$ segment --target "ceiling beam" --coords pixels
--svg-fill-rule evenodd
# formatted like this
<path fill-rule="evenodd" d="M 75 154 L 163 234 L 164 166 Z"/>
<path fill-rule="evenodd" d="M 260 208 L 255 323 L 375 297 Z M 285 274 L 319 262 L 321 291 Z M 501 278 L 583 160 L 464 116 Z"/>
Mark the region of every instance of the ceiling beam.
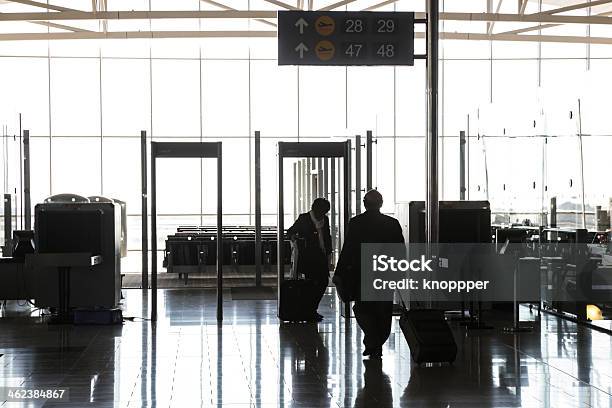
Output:
<path fill-rule="evenodd" d="M 490 13 L 471 13 L 449 12 L 440 13 L 440 20 L 465 21 L 479 21 L 502 22 L 516 22 L 551 23 L 574 24 L 612 24 L 612 18 L 601 16 L 588 16 L 566 15 L 538 15 L 526 14 L 522 15 L 518 14 Z"/>
<path fill-rule="evenodd" d="M 399 0 L 386 0 L 364 9 L 362 10 L 365 11 L 370 11 L 378 9 L 390 4 L 392 4 L 398 1 Z"/>
<path fill-rule="evenodd" d="M 492 22 L 488 25 L 487 30 L 487 34 L 491 34 L 493 30 L 495 22 Z M 498 0 L 498 2 L 495 13 L 499 13 L 501 6 L 502 6 L 503 0 Z"/>
<path fill-rule="evenodd" d="M 0 34 L 0 41 L 33 40 L 98 39 L 140 39 L 163 38 L 251 38 L 255 37 L 266 38 L 276 38 L 277 34 L 275 31 L 154 31 L 150 32 L 142 31 L 130 31 L 128 32 L 72 32 L 50 33 L 16 33 Z M 502 41 L 521 42 L 540 42 L 563 43 L 598 44 L 612 45 L 612 38 L 602 37 L 572 36 L 537 35 L 494 34 L 442 32 L 440 38 L 446 40 Z M 420 39 L 425 38 L 425 32 L 416 32 L 414 37 Z"/>
<path fill-rule="evenodd" d="M 595 44 L 603 44 L 612 45 L 612 38 L 604 37 L 570 36 L 540 35 L 526 35 L 504 34 L 494 34 L 490 35 L 479 33 L 460 33 L 448 32 L 446 33 L 440 33 L 440 38 L 447 40 L 465 40 L 488 41 L 530 42 L 557 43 Z M 416 32 L 414 38 L 425 38 L 425 32 Z"/>
<path fill-rule="evenodd" d="M 561 26 L 564 24 L 544 24 L 542 25 L 532 26 L 500 33 L 498 34 L 517 34 L 535 31 L 538 31 L 544 29 Z M 610 12 L 605 12 L 597 14 L 597 16 L 608 16 L 612 15 L 612 11 L 608 11 Z"/>
<path fill-rule="evenodd" d="M 518 34 L 535 31 L 536 31 L 544 29 L 560 26 L 563 24 L 542 24 L 544 25 L 533 26 L 502 32 L 498 33 L 501 34 Z"/>
<path fill-rule="evenodd" d="M 210 18 L 215 19 L 254 18 L 264 18 L 273 19 L 277 16 L 276 11 L 250 11 L 217 10 L 213 11 L 110 11 L 92 12 L 74 11 L 68 12 L 0 13 L 0 21 L 31 21 L 92 20 L 165 19 L 185 19 Z M 565 15 L 546 15 L 487 13 L 471 13 L 445 12 L 440 14 L 441 20 L 459 21 L 502 22 L 558 23 L 563 24 L 612 24 L 612 18 L 601 15 L 587 16 Z M 415 13 L 415 18 L 425 18 L 425 13 Z"/>
<path fill-rule="evenodd" d="M 56 11 L 78 11 L 78 10 L 50 4 L 40 2 L 31 0 L 9 0 L 10 2 L 22 4 Z"/>
<path fill-rule="evenodd" d="M 108 11 L 107 0 L 100 0 L 101 2 L 101 6 L 102 10 L 99 10 L 104 12 Z M 108 31 L 108 20 L 104 19 L 103 21 L 102 19 L 103 31 L 106 32 Z"/>
<path fill-rule="evenodd" d="M 268 31 L 143 31 L 103 32 L 74 32 L 40 33 L 14 33 L 0 34 L 0 41 L 31 40 L 63 40 L 86 39 L 139 39 L 172 38 L 277 38 L 277 31 Z"/>
<path fill-rule="evenodd" d="M 220 8 L 224 10 L 237 11 L 237 10 L 231 7 L 213 0 L 200 0 L 203 2 Z M 254 20 L 265 24 L 270 26 L 277 27 L 277 24 L 273 22 L 263 19 L 254 19 Z"/>
<path fill-rule="evenodd" d="M 278 0 L 262 0 L 268 3 L 270 3 L 280 7 L 284 9 L 291 10 L 299 10 L 299 8 L 295 6 L 293 6 Z"/>
<path fill-rule="evenodd" d="M 96 12 L 75 11 L 57 12 L 50 13 L 44 12 L 4 13 L 0 13 L 0 21 L 59 20 L 120 20 L 139 19 L 143 20 L 156 19 L 194 19 L 203 18 L 222 19 L 245 18 L 276 18 L 278 12 L 274 11 L 248 11 L 218 10 L 198 11 L 118 11 Z"/>
<path fill-rule="evenodd" d="M 10 2 L 20 4 L 47 9 L 47 10 L 62 11 L 60 12 L 69 11 L 74 11 L 78 12 L 79 10 L 54 5 L 30 0 L 9 0 Z M 43 26 L 50 28 L 62 29 L 63 30 L 75 32 L 89 32 L 91 31 L 72 26 L 55 23 L 48 22 L 44 21 L 27 21 L 30 23 Z"/>
<path fill-rule="evenodd" d="M 77 27 L 60 24 L 48 22 L 40 21 L 30 21 L 30 23 L 45 26 L 50 28 L 54 28 L 59 29 L 75 32 L 93 32 L 90 30 L 82 29 Z"/>
<path fill-rule="evenodd" d="M 585 2 L 567 6 L 555 9 L 544 11 L 537 13 L 531 15 L 535 15 L 533 16 L 542 15 L 547 15 L 556 14 L 564 12 L 591 7 L 612 3 L 612 0 L 595 0 L 591 2 Z"/>
<path fill-rule="evenodd" d="M 357 0 L 343 0 L 336 2 L 327 6 L 323 7 L 318 10 L 322 11 L 330 11 L 349 4 L 354 2 Z"/>

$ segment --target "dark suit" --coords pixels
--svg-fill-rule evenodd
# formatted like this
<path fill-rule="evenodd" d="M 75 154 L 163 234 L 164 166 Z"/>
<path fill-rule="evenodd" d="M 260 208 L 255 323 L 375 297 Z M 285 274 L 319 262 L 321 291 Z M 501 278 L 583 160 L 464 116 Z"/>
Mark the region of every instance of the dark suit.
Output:
<path fill-rule="evenodd" d="M 400 224 L 395 218 L 383 214 L 375 210 L 367 210 L 366 212 L 356 216 L 350 220 L 347 233 L 337 266 L 336 271 L 348 285 L 354 288 L 352 292 L 358 295 L 361 277 L 360 268 L 360 252 L 362 243 L 405 243 Z M 392 319 L 392 301 L 365 302 L 357 300 L 353 308 L 357 321 L 364 333 L 364 344 L 367 349 L 378 349 L 384 344 L 390 335 Z"/>
<path fill-rule="evenodd" d="M 329 264 L 328 259 L 332 252 L 331 237 L 328 217 L 324 215 L 324 224 L 322 230 L 325 251 L 322 250 L 319 240 L 319 234 L 310 216 L 310 213 L 302 213 L 292 226 L 288 229 L 287 234 L 290 237 L 297 235 L 301 240 L 299 247 L 297 273 L 303 273 L 306 278 L 314 281 L 316 288 L 315 299 L 317 307 L 324 294 L 329 282 Z M 317 311 L 314 309 L 313 314 Z"/>

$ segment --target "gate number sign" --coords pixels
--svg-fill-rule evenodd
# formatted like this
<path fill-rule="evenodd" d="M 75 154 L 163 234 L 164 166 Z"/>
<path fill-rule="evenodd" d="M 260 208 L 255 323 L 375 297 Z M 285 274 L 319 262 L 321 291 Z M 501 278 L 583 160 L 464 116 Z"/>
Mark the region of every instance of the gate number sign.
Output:
<path fill-rule="evenodd" d="M 338 66 L 357 65 L 414 65 L 414 12 L 329 12 L 307 11 L 278 11 L 278 65 L 334 65 Z"/>

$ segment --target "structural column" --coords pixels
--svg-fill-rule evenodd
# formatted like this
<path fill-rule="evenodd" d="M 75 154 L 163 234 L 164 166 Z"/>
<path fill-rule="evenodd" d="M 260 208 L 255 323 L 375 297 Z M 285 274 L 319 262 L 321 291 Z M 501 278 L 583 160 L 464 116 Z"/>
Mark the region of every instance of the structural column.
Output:
<path fill-rule="evenodd" d="M 298 160 L 296 163 L 297 169 L 297 185 L 296 189 L 297 205 L 297 210 L 295 215 L 295 219 L 297 219 L 297 216 L 303 212 L 302 202 L 303 200 L 303 178 L 302 174 L 303 168 L 302 161 Z"/>
<path fill-rule="evenodd" d="M 460 139 L 459 144 L 460 152 L 460 156 L 459 160 L 460 170 L 459 174 L 460 178 L 460 200 L 465 200 L 466 190 L 466 185 L 465 174 L 466 176 L 465 167 L 465 152 L 466 138 L 465 131 L 460 131 Z"/>
<path fill-rule="evenodd" d="M 366 192 L 371 190 L 373 187 L 373 143 L 374 143 L 372 135 L 372 131 L 368 130 L 366 134 Z"/>
<path fill-rule="evenodd" d="M 261 218 L 261 140 L 261 136 L 259 131 L 255 131 L 255 150 L 254 152 L 255 156 L 254 160 L 255 172 L 254 176 L 255 178 L 255 254 L 255 286 L 261 286 L 262 276 L 262 257 Z M 294 166 L 294 180 L 295 178 L 295 164 Z M 294 204 L 294 212 L 295 210 L 295 202 Z"/>
<path fill-rule="evenodd" d="M 355 139 L 355 214 L 361 214 L 361 136 L 356 134 Z"/>
<path fill-rule="evenodd" d="M 297 219 L 300 210 L 299 206 L 300 192 L 299 188 L 300 184 L 299 173 L 299 162 L 293 162 L 293 183 L 294 189 L 293 212 L 293 219 Z"/>
<path fill-rule="evenodd" d="M 12 195 L 4 193 L 4 247 L 2 253 L 3 257 L 8 257 L 12 256 Z"/>
<path fill-rule="evenodd" d="M 148 204 L 147 165 L 147 150 L 146 131 L 142 130 L 141 133 L 141 235 L 142 257 L 142 264 L 141 287 L 144 293 L 147 293 L 148 289 L 148 241 Z"/>
<path fill-rule="evenodd" d="M 151 162 L 150 166 L 151 178 L 151 211 L 152 215 L 151 220 L 151 276 L 151 321 L 156 322 L 157 318 L 157 228 L 156 185 L 156 159 L 157 149 L 155 143 L 151 143 Z"/>
<path fill-rule="evenodd" d="M 439 0 L 427 0 L 427 106 L 428 110 L 426 148 L 426 239 L 427 243 L 437 243 L 439 231 L 439 212 L 438 189 L 438 46 Z"/>
<path fill-rule="evenodd" d="M 281 290 L 281 286 L 284 279 L 284 242 L 285 238 L 284 219 L 284 184 L 283 164 L 282 153 L 279 142 L 279 150 L 278 169 L 277 173 L 278 177 L 278 192 L 277 229 L 277 294 L 279 300 L 280 298 Z"/>
<path fill-rule="evenodd" d="M 351 211 L 352 207 L 351 202 L 351 159 L 350 161 L 351 153 L 351 142 L 348 140 L 345 147 L 345 153 L 343 161 L 344 184 L 343 188 L 345 196 L 344 197 L 342 212 L 342 239 L 339 245 L 339 247 L 344 244 L 348 228 L 349 221 L 351 217 Z M 345 322 L 348 328 L 348 319 L 351 315 L 350 303 L 345 303 L 343 302 L 341 310 L 341 315 L 347 319 Z"/>
<path fill-rule="evenodd" d="M 217 273 L 217 321 L 222 321 L 223 317 L 223 245 L 222 224 L 223 226 L 222 217 L 223 212 L 222 205 L 223 202 L 222 197 L 222 167 L 223 169 L 222 160 L 222 142 L 217 142 L 217 238 L 217 255 L 216 259 Z"/>
<path fill-rule="evenodd" d="M 24 210 L 23 214 L 24 218 L 24 224 L 25 230 L 31 230 L 31 206 L 30 183 L 30 134 L 29 130 L 23 130 L 23 142 L 24 160 L 23 164 L 24 180 Z"/>
<path fill-rule="evenodd" d="M 337 219 L 336 196 L 336 164 L 338 160 L 335 158 L 330 158 L 330 192 L 331 220 L 330 227 L 332 246 L 336 252 L 336 254 L 339 254 L 340 248 L 338 248 L 339 242 L 337 239 Z"/>

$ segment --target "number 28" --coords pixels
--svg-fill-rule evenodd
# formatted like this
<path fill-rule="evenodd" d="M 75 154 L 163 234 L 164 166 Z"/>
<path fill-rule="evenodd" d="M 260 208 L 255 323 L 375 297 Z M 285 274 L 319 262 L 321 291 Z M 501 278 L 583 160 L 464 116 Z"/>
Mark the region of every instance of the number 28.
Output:
<path fill-rule="evenodd" d="M 363 32 L 364 28 L 363 21 L 359 19 L 348 19 L 347 21 L 346 19 L 345 31 L 348 33 L 359 33 Z"/>

